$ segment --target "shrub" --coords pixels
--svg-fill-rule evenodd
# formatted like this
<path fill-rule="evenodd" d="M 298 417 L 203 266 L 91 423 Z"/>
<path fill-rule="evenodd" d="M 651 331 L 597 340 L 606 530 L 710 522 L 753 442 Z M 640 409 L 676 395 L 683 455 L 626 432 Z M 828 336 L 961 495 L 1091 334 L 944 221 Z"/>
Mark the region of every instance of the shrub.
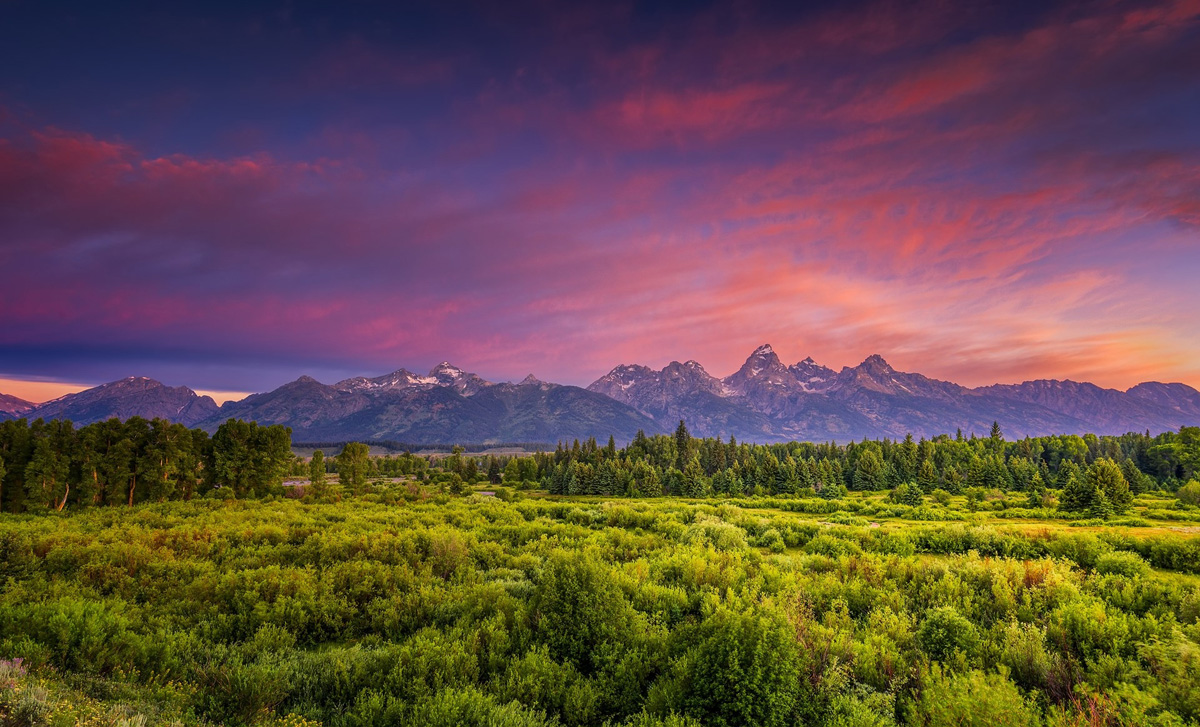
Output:
<path fill-rule="evenodd" d="M 1194 480 L 1190 480 L 1176 491 L 1176 498 L 1182 503 L 1193 506 L 1200 505 L 1200 482 Z"/>
<path fill-rule="evenodd" d="M 935 665 L 927 677 L 919 696 L 908 706 L 908 723 L 925 727 L 1033 727 L 1039 724 L 1037 713 L 1025 700 L 1016 686 L 1002 673 L 986 673 L 976 670 L 960 675 L 947 674 Z"/>
<path fill-rule="evenodd" d="M 945 659 L 957 651 L 970 653 L 978 643 L 978 636 L 973 624 L 952 607 L 940 607 L 928 610 L 925 617 L 917 633 L 917 638 L 924 650 L 936 659 Z"/>
<path fill-rule="evenodd" d="M 703 635 L 699 644 L 677 662 L 677 693 L 670 706 L 706 725 L 725 727 L 744 725 L 780 726 L 791 723 L 798 692 L 796 676 L 799 660 L 795 637 L 788 621 L 773 612 L 757 610 L 739 613 L 721 609 L 701 625 Z"/>
<path fill-rule="evenodd" d="M 1095 571 L 1102 574 L 1119 575 L 1130 577 L 1139 577 L 1150 573 L 1150 566 L 1136 553 L 1121 551 L 1115 551 L 1099 555 L 1095 560 L 1094 567 Z"/>

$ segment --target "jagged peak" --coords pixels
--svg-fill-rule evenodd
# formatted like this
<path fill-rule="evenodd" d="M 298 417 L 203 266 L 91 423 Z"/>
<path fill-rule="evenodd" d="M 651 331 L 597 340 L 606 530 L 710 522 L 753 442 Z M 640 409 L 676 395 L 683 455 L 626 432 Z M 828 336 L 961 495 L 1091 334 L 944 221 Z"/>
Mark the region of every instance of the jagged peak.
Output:
<path fill-rule="evenodd" d="M 541 385 L 543 382 L 531 373 L 522 380 L 517 384 L 522 386 L 529 385 Z"/>
<path fill-rule="evenodd" d="M 316 383 L 318 384 L 321 383 L 314 378 L 308 375 L 301 375 L 292 383 Z"/>
<path fill-rule="evenodd" d="M 630 373 L 641 373 L 652 372 L 653 370 L 646 366 L 638 364 L 619 364 L 612 369 L 608 374 L 608 376 L 612 376 Z"/>
<path fill-rule="evenodd" d="M 769 344 L 763 344 L 757 348 L 752 352 L 751 357 L 763 355 L 774 355 L 775 353 L 773 347 Z"/>

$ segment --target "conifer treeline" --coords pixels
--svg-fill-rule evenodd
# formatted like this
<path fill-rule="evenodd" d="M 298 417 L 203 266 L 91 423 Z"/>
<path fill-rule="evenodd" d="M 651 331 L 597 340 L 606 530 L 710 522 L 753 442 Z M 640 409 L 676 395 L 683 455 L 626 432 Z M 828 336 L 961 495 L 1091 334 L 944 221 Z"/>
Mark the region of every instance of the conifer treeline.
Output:
<path fill-rule="evenodd" d="M 891 490 L 911 484 L 925 494 L 941 489 L 955 495 L 972 488 L 1028 491 L 1062 488 L 1066 506 L 1085 510 L 1093 506 L 1100 491 L 1123 502 L 1125 489 L 1132 494 L 1160 488 L 1173 490 L 1200 471 L 1200 426 L 1156 435 L 1132 433 L 1119 436 L 1074 435 L 1035 437 L 1007 443 L 997 425 L 987 438 L 942 435 L 934 438 L 853 442 L 846 445 L 803 443 L 760 445 L 691 437 L 682 421 L 674 436 L 638 434 L 628 447 L 618 450 L 612 440 L 602 448 L 594 439 L 559 446 L 555 452 L 502 462 L 504 483 L 539 480 L 554 494 L 650 496 L 663 495 L 701 496 L 757 494 L 774 495 L 814 494 L 837 498 L 849 490 Z"/>
<path fill-rule="evenodd" d="M 1061 490 L 1062 509 L 1104 513 L 1121 510 L 1135 494 L 1154 489 L 1175 490 L 1200 470 L 1200 426 L 1156 435 L 1132 433 L 1119 436 L 1065 435 L 1006 441 L 998 425 L 987 438 L 942 435 L 934 438 L 853 442 L 848 444 L 796 442 L 764 445 L 691 437 L 683 421 L 672 436 L 638 434 L 628 446 L 618 450 L 612 437 L 604 447 L 593 438 L 529 456 L 483 457 L 457 449 L 452 455 L 436 461 L 434 466 L 467 480 L 544 487 L 552 494 L 646 497 L 663 496 L 815 495 L 835 499 L 850 490 L 893 490 L 901 500 L 943 490 L 953 495 L 975 489 L 1029 492 L 1031 502 L 1050 488 Z M 110 420 L 75 429 L 68 421 L 0 422 L 0 509 L 6 511 L 110 505 L 189 498 L 220 489 L 223 495 L 241 498 L 280 494 L 285 474 L 310 474 L 310 466 L 292 455 L 289 429 L 230 419 L 212 435 L 168 422 L 135 417 L 126 421 Z M 365 445 L 347 489 L 354 493 L 364 492 L 366 477 L 411 474 L 424 478 L 428 461 L 407 453 L 398 457 L 368 458 Z M 349 460 L 346 453 L 324 461 L 324 467 L 335 472 Z"/>

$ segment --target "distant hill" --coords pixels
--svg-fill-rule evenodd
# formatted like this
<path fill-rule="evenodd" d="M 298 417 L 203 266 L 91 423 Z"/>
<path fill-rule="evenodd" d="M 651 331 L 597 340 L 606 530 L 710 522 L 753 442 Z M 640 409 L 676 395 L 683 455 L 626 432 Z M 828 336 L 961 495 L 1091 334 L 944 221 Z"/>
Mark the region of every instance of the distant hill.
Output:
<path fill-rule="evenodd" d="M 143 377 L 131 377 L 58 398 L 37 406 L 21 415 L 30 419 L 67 419 L 77 424 L 82 425 L 113 418 L 126 419 L 133 416 L 140 416 L 148 419 L 159 418 L 194 426 L 216 414 L 220 410 L 212 398 L 200 395 L 186 387 L 169 387 L 155 380 Z"/>
<path fill-rule="evenodd" d="M 17 397 L 0 393 L 0 421 L 23 416 L 36 406 L 34 403 L 26 401 Z"/>
<path fill-rule="evenodd" d="M 185 387 L 169 387 L 147 378 L 127 378 L 39 405 L 0 395 L 0 417 L 65 418 L 83 424 L 112 417 L 158 417 L 212 430 L 231 417 L 292 427 L 295 441 L 395 441 L 415 444 L 555 441 L 591 437 L 629 441 L 639 429 L 649 434 L 670 432 L 682 418 L 694 435 L 730 437 L 759 442 L 798 440 L 846 442 L 851 439 L 935 435 L 957 430 L 984 435 L 997 420 L 1008 437 L 1074 433 L 1116 434 L 1147 430 L 1155 433 L 1200 423 L 1200 392 L 1184 384 L 1147 382 L 1122 391 L 1079 382 L 1047 380 L 972 388 L 894 369 L 879 355 L 870 356 L 858 365 L 835 371 L 808 358 L 786 366 L 768 344 L 755 349 L 737 371 L 722 379 L 709 374 L 698 361 L 673 362 L 659 370 L 635 364 L 621 364 L 586 388 L 542 382 L 531 375 L 519 383 L 493 383 L 444 361 L 423 376 L 404 369 L 380 377 L 356 377 L 328 385 L 305 375 L 276 389 L 221 406 Z"/>

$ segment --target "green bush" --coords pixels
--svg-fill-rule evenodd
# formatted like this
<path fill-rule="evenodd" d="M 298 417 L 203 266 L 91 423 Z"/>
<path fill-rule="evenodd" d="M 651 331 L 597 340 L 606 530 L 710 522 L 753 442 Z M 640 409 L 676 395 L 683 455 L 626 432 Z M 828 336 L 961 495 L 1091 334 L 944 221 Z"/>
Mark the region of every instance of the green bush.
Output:
<path fill-rule="evenodd" d="M 917 632 L 917 638 L 923 649 L 934 659 L 944 660 L 956 652 L 970 653 L 978 645 L 978 635 L 975 626 L 965 617 L 952 607 L 940 607 L 928 610 Z"/>
<path fill-rule="evenodd" d="M 935 666 L 927 676 L 917 699 L 907 707 L 908 724 L 929 727 L 1034 727 L 1041 722 L 1034 707 L 1025 700 L 1017 687 L 1002 674 L 986 673 L 976 670 L 963 674 L 947 674 Z"/>

